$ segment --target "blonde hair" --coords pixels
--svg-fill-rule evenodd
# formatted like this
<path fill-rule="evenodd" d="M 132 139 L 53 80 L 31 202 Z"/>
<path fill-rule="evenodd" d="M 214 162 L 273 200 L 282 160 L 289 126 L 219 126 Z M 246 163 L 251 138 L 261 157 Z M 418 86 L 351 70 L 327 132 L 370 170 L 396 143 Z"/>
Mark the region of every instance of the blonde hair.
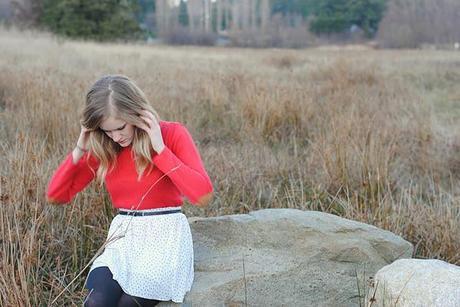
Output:
<path fill-rule="evenodd" d="M 87 160 L 92 154 L 99 162 L 99 167 L 95 175 L 101 186 L 107 174 L 116 166 L 116 158 L 122 147 L 118 144 L 110 139 L 100 128 L 102 121 L 111 116 L 122 120 L 134 126 L 134 136 L 132 142 L 132 149 L 139 181 L 149 164 L 153 170 L 152 154 L 154 153 L 148 133 L 136 126 L 143 123 L 142 119 L 139 116 L 143 109 L 152 112 L 159 123 L 160 117 L 151 105 L 142 91 L 134 82 L 124 75 L 105 75 L 96 81 L 89 90 L 86 96 L 86 104 L 81 114 L 81 118 L 80 123 L 90 131 L 88 142 L 89 144 L 89 155 L 87 155 Z"/>

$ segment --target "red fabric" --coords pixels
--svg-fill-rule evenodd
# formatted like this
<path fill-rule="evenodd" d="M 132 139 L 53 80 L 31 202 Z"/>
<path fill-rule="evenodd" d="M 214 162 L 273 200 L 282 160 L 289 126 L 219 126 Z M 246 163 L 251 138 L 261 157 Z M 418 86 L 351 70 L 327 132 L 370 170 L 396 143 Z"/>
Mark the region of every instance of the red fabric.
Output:
<path fill-rule="evenodd" d="M 112 201 L 113 206 L 117 208 L 135 209 L 140 210 L 176 206 L 181 206 L 183 202 L 183 196 L 187 197 L 192 204 L 196 204 L 201 197 L 213 191 L 213 187 L 191 135 L 183 124 L 177 122 L 159 121 L 165 147 L 159 154 L 154 153 L 152 157 L 155 167 L 146 177 L 148 167 L 140 181 L 136 181 L 138 176 L 132 154 L 131 145 L 122 149 L 117 156 L 117 165 L 112 171 L 107 173 L 105 184 Z M 99 164 L 96 158 L 88 153 L 82 156 L 75 165 L 72 160 L 72 152 L 70 152 L 58 167 L 49 181 L 46 194 L 49 202 L 64 204 L 71 202 L 77 193 L 84 189 L 94 178 Z M 146 195 L 143 201 L 137 206 L 142 197 L 157 180 L 165 174 Z M 85 160 L 89 154 L 89 161 Z M 177 169 L 173 170 L 177 165 Z"/>

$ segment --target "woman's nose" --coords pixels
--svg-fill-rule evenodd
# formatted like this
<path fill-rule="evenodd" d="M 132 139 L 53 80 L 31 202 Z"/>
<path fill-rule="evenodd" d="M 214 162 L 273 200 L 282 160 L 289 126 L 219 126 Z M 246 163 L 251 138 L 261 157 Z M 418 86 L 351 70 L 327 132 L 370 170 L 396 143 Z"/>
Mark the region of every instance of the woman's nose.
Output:
<path fill-rule="evenodd" d="M 121 140 L 121 136 L 120 133 L 113 133 L 112 135 L 112 139 L 116 142 L 120 141 Z"/>

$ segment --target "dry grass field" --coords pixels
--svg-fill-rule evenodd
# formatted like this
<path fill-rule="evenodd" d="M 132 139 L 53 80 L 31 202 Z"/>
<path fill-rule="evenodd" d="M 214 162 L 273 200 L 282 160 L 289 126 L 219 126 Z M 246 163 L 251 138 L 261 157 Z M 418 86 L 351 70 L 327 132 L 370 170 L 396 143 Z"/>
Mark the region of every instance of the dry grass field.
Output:
<path fill-rule="evenodd" d="M 163 119 L 183 122 L 193 134 L 216 190 L 215 198 L 208 208 L 202 209 L 184 204 L 186 216 L 211 216 L 242 213 L 263 208 L 293 208 L 322 211 L 371 224 L 396 233 L 416 245 L 414 257 L 438 258 L 460 266 L 460 52 L 428 50 L 373 50 L 365 48 L 326 48 L 302 50 L 264 50 L 105 44 L 66 41 L 41 33 L 0 30 L 0 144 L 1 166 L 0 195 L 0 295 L 5 306 L 47 306 L 68 286 L 55 303 L 59 306 L 80 306 L 86 292 L 83 285 L 91 259 L 105 239 L 107 229 L 114 213 L 105 190 L 92 183 L 68 206 L 53 206 L 45 202 L 45 189 L 52 172 L 76 143 L 79 131 L 78 114 L 83 107 L 86 90 L 102 74 L 121 73 L 129 76 L 143 89 Z"/>

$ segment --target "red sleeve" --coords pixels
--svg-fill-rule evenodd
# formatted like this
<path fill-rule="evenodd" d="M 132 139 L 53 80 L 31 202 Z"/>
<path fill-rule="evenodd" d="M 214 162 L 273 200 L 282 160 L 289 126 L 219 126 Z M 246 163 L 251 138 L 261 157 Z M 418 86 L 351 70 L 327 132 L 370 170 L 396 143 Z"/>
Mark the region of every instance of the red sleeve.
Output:
<path fill-rule="evenodd" d="M 72 152 L 70 152 L 57 168 L 51 178 L 48 184 L 46 194 L 48 202 L 58 204 L 65 204 L 71 202 L 75 195 L 86 187 L 95 177 L 98 166 L 97 160 L 92 155 L 87 162 L 88 153 L 85 153 L 78 161 L 76 165 L 73 162 Z"/>
<path fill-rule="evenodd" d="M 185 126 L 179 123 L 175 128 L 173 133 L 171 142 L 169 142 L 171 149 L 167 146 L 157 155 L 153 157 L 153 161 L 158 168 L 169 177 L 183 195 L 184 195 L 194 204 L 198 203 L 199 199 L 213 191 L 213 187 L 210 179 L 205 169 L 199 153 L 190 133 Z M 171 170 L 177 166 L 177 169 Z"/>

